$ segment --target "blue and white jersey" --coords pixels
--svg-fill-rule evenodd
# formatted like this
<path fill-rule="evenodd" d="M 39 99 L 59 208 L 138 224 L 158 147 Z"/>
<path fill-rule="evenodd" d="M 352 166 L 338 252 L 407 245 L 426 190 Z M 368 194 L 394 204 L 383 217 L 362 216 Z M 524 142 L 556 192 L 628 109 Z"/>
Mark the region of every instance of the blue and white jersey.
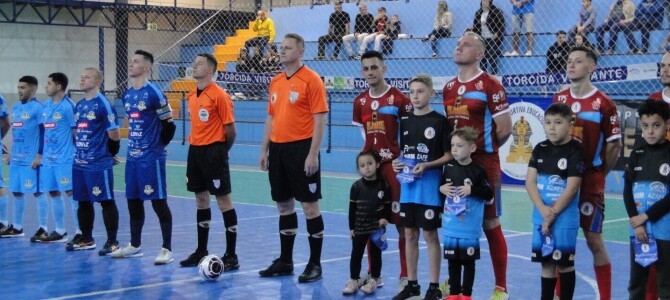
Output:
<path fill-rule="evenodd" d="M 11 116 L 12 134 L 12 138 L 11 163 L 18 165 L 31 165 L 33 161 L 38 153 L 40 139 L 44 138 L 40 134 L 40 126 L 42 123 L 43 108 L 41 103 L 34 98 L 25 102 L 17 102 L 13 107 Z"/>
<path fill-rule="evenodd" d="M 457 160 L 452 160 L 445 165 L 444 169 L 443 184 L 450 183 L 454 186 L 463 186 L 467 184 L 471 186 L 471 194 L 464 197 L 446 197 L 442 219 L 442 233 L 444 240 L 448 237 L 472 239 L 479 239 L 482 232 L 482 225 L 484 218 L 484 203 L 493 197 L 493 192 L 487 180 L 486 171 L 480 166 L 473 162 L 467 165 L 461 165 Z M 460 203 L 465 203 L 465 209 L 461 212 L 455 214 L 449 203 Z"/>
<path fill-rule="evenodd" d="M 652 206 L 667 196 L 670 192 L 670 143 L 666 142 L 660 145 L 649 145 L 646 143 L 632 151 L 627 164 L 624 175 L 626 179 L 633 182 L 632 191 L 635 205 L 639 214 L 645 213 Z M 652 233 L 658 240 L 670 240 L 670 213 L 668 213 L 654 222 L 649 221 L 645 223 L 646 227 L 647 233 Z M 634 229 L 630 228 L 631 236 Z"/>
<path fill-rule="evenodd" d="M 551 207 L 557 202 L 567 186 L 567 181 L 569 177 L 582 177 L 585 168 L 584 161 L 584 157 L 579 143 L 573 139 L 568 143 L 561 145 L 554 145 L 548 140 L 541 142 L 534 148 L 528 166 L 537 169 L 537 186 L 542 200 L 544 204 Z M 577 192 L 570 203 L 556 218 L 552 226 L 564 228 L 579 228 L 580 217 L 578 205 L 579 200 L 579 192 Z M 542 216 L 539 212 L 536 207 L 533 207 L 533 214 L 532 221 L 534 225 L 541 225 L 544 221 Z"/>
<path fill-rule="evenodd" d="M 127 90 L 123 97 L 124 107 L 129 119 L 128 149 L 127 160 L 131 161 L 154 160 L 165 156 L 164 146 L 161 141 L 160 136 L 162 128 L 160 118 L 170 112 L 168 102 L 166 98 L 153 83 L 147 81 L 141 89 L 137 90 L 132 87 Z"/>
<path fill-rule="evenodd" d="M 75 152 L 75 148 L 72 133 L 72 129 L 77 127 L 74 117 L 75 104 L 69 97 L 65 96 L 62 100 L 56 103 L 51 99 L 47 100 L 43 106 L 43 119 L 45 131 L 44 136 L 44 148 L 42 161 L 44 165 L 53 166 L 72 166 Z"/>
<path fill-rule="evenodd" d="M 6 106 L 5 100 L 0 94 L 0 119 L 5 118 L 7 118 L 8 114 L 8 110 Z M 1 131 L 0 134 L 0 140 L 3 138 L 5 137 L 1 135 Z"/>
<path fill-rule="evenodd" d="M 75 113 L 75 118 L 77 130 L 75 146 L 76 150 L 74 168 L 85 171 L 98 171 L 112 168 L 113 164 L 113 157 L 109 152 L 107 146 L 109 137 L 107 131 L 113 130 L 118 128 L 116 121 L 108 100 L 102 94 L 98 93 L 93 99 L 88 100 L 84 98 L 76 104 Z"/>

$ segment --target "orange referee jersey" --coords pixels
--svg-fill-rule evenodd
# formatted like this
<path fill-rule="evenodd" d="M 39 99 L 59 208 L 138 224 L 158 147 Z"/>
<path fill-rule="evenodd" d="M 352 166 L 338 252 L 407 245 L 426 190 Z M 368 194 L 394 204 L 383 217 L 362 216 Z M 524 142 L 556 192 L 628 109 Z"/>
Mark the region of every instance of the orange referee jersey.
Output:
<path fill-rule="evenodd" d="M 234 123 L 233 104 L 230 97 L 223 88 L 212 82 L 197 96 L 196 90 L 190 92 L 187 97 L 189 112 L 191 120 L 191 132 L 189 138 L 189 144 L 197 146 L 208 145 L 217 142 L 226 142 L 225 134 L 226 134 L 224 125 Z"/>
<path fill-rule="evenodd" d="M 270 141 L 277 143 L 285 143 L 307 139 L 312 137 L 314 128 L 314 123 L 313 114 L 328 112 L 325 87 L 321 78 L 317 73 L 305 66 L 303 66 L 292 76 L 289 79 L 283 71 L 272 79 L 269 88 L 269 96 L 268 113 L 274 117 Z"/>

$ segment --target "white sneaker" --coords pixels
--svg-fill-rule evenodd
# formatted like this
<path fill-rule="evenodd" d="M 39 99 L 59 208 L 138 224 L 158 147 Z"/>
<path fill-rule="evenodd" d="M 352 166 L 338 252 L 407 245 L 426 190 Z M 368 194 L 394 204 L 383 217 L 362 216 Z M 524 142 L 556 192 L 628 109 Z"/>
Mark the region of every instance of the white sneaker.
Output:
<path fill-rule="evenodd" d="M 359 279 L 350 279 L 346 284 L 344 289 L 342 290 L 343 295 L 353 295 L 363 284 L 363 280 Z"/>
<path fill-rule="evenodd" d="M 398 288 L 398 292 L 400 292 L 407 286 L 408 282 L 408 278 L 406 277 L 401 277 L 399 281 Z"/>
<path fill-rule="evenodd" d="M 155 258 L 154 263 L 156 265 L 162 265 L 171 263 L 174 260 L 173 255 L 171 251 L 165 248 L 162 248 L 159 253 L 157 257 Z"/>
<path fill-rule="evenodd" d="M 375 291 L 379 286 L 376 278 L 371 278 L 367 280 L 366 284 L 360 287 L 361 291 L 362 291 L 367 295 L 374 293 Z"/>
<path fill-rule="evenodd" d="M 528 51 L 525 53 L 525 56 L 529 57 L 527 56 L 532 56 L 532 51 Z"/>
<path fill-rule="evenodd" d="M 122 258 L 139 257 L 144 256 L 142 252 L 141 247 L 136 247 L 138 248 L 133 247 L 130 243 L 125 248 L 121 248 L 114 251 L 109 255 L 113 258 Z"/>
<path fill-rule="evenodd" d="M 510 52 L 505 52 L 503 55 L 503 56 L 508 57 L 520 56 L 518 55 L 520 54 L 516 51 L 512 51 Z"/>
<path fill-rule="evenodd" d="M 384 283 L 381 276 L 379 278 L 375 278 L 376 283 L 376 287 L 379 288 L 383 287 Z M 368 273 L 365 278 L 364 283 L 368 283 L 366 282 L 374 277 L 370 276 L 372 275 Z"/>

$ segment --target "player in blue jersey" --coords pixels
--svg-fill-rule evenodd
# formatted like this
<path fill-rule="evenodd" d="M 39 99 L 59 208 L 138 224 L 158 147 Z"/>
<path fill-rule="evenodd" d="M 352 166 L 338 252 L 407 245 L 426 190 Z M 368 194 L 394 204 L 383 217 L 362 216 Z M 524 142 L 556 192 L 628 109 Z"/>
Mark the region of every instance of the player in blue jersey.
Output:
<path fill-rule="evenodd" d="M 0 236 L 7 227 L 8 223 L 8 205 L 7 190 L 5 186 L 4 179 L 2 176 L 2 172 L 0 172 Z M 4 138 L 10 127 L 8 115 L 8 111 L 4 99 L 0 94 L 0 142 L 2 138 Z"/>
<path fill-rule="evenodd" d="M 78 102 L 75 109 L 76 134 L 75 143 L 76 150 L 72 173 L 73 179 L 73 199 L 79 202 L 78 215 L 82 237 L 78 242 L 66 247 L 67 251 L 94 249 L 96 245 L 92 235 L 95 214 L 93 204 L 98 201 L 102 207 L 102 214 L 107 233 L 107 240 L 103 248 L 97 253 L 102 256 L 108 255 L 120 248 L 117 240 L 118 222 L 119 217 L 113 191 L 113 175 L 112 168 L 114 161 L 113 157 L 119 152 L 120 144 L 120 132 L 108 100 L 99 92 L 103 81 L 103 74 L 96 68 L 86 68 L 80 78 L 80 89 L 85 92 L 85 97 Z"/>
<path fill-rule="evenodd" d="M 660 299 L 670 299 L 670 239 L 670 171 L 670 144 L 666 139 L 666 134 L 670 128 L 670 107 L 662 101 L 646 101 L 638 110 L 643 136 L 646 143 L 637 147 L 632 151 L 625 169 L 624 202 L 630 220 L 631 230 L 630 265 L 630 279 L 628 289 L 630 299 L 645 299 L 650 266 L 655 266 L 656 274 L 656 282 L 652 283 L 656 285 Z M 656 260 L 648 259 L 656 254 Z"/>
<path fill-rule="evenodd" d="M 578 142 L 572 138 L 570 134 L 574 121 L 570 107 L 562 103 L 554 103 L 545 112 L 543 125 L 547 140 L 540 143 L 534 148 L 529 163 L 526 178 L 526 189 L 534 205 L 532 221 L 533 225 L 532 256 L 532 261 L 542 263 L 541 279 L 541 300 L 553 300 L 557 278 L 556 274 L 557 270 L 560 278 L 560 299 L 572 299 L 575 287 L 575 270 L 574 266 L 576 243 L 580 220 L 580 214 L 578 206 L 579 192 L 585 167 L 583 153 Z"/>
<path fill-rule="evenodd" d="M 38 84 L 37 78 L 31 76 L 23 76 L 17 85 L 19 100 L 13 107 L 11 117 L 13 143 L 9 161 L 10 165 L 10 188 L 14 197 L 14 223 L 1 233 L 0 237 L 17 237 L 24 236 L 23 226 L 23 217 L 25 205 L 24 193 L 31 193 L 36 197 L 40 227 L 30 241 L 37 242 L 40 238 L 47 238 L 48 204 L 39 184 L 39 171 L 41 164 L 43 146 L 44 128 L 42 122 L 42 105 L 35 97 Z"/>
<path fill-rule="evenodd" d="M 51 199 L 52 213 L 56 228 L 45 238 L 37 240 L 41 242 L 67 242 L 67 235 L 64 224 L 64 202 L 62 192 L 66 193 L 68 197 L 72 197 L 72 168 L 74 156 L 74 130 L 75 126 L 74 115 L 75 103 L 68 97 L 64 95 L 68 82 L 67 76 L 62 73 L 51 73 L 48 78 L 46 86 L 46 93 L 50 98 L 43 105 L 44 139 L 44 148 L 42 160 L 43 165 L 40 170 L 40 184 L 44 191 L 48 191 Z M 76 215 L 77 203 L 73 201 L 74 220 L 77 233 L 72 240 L 76 242 L 81 236 Z"/>
<path fill-rule="evenodd" d="M 471 127 L 462 127 L 454 131 L 451 135 L 451 153 L 454 159 L 446 164 L 444 170 L 443 185 L 440 186 L 440 192 L 446 195 L 443 212 L 442 225 L 443 231 L 444 258 L 448 260 L 449 280 L 449 296 L 444 299 L 451 300 L 471 300 L 475 275 L 475 260 L 480 259 L 480 250 L 479 239 L 482 233 L 482 224 L 484 220 L 484 204 L 495 195 L 487 179 L 487 172 L 470 157 L 476 150 L 476 143 L 479 133 Z"/>
<path fill-rule="evenodd" d="M 167 202 L 166 167 L 166 156 L 165 147 L 172 139 L 176 128 L 172 119 L 171 109 L 165 96 L 154 84 L 148 81 L 148 75 L 151 70 L 154 59 L 151 53 L 141 50 L 137 50 L 130 60 L 128 70 L 131 86 L 127 89 L 122 98 L 129 120 L 128 152 L 126 158 L 125 180 L 126 184 L 126 195 L 130 220 L 130 245 L 111 253 L 112 258 L 138 257 L 143 255 L 141 248 L 141 234 L 145 219 L 144 201 L 150 200 L 153 208 L 159 220 L 163 241 L 162 247 L 153 263 L 158 265 L 167 264 L 173 261 L 173 255 L 171 251 L 172 221 L 172 215 Z"/>
<path fill-rule="evenodd" d="M 429 102 L 435 94 L 431 77 L 421 73 L 409 81 L 410 93 L 410 99 L 414 108 L 413 113 L 401 117 L 400 135 L 401 155 L 393 161 L 393 167 L 398 173 L 398 178 L 401 184 L 400 203 L 400 218 L 405 228 L 408 283 L 393 299 L 400 300 L 421 295 L 417 275 L 419 229 L 423 229 L 424 238 L 427 244 L 430 269 L 430 284 L 424 299 L 441 299 L 441 293 L 438 287 L 440 267 L 440 247 L 437 229 L 441 227 L 442 197 L 439 191 L 440 182 L 442 177 L 442 166 L 451 159 L 449 134 L 451 130 L 446 118 L 432 109 Z"/>

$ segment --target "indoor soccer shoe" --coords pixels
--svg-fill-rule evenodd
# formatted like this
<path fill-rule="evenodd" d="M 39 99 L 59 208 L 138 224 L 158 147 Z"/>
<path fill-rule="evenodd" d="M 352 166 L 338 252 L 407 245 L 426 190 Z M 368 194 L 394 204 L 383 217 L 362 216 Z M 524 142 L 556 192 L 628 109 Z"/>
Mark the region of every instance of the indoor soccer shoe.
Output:
<path fill-rule="evenodd" d="M 221 259 L 222 259 L 224 266 L 224 272 L 235 270 L 239 269 L 239 263 L 238 258 L 236 254 L 233 254 L 225 253 Z"/>
<path fill-rule="evenodd" d="M 20 229 L 20 230 L 13 227 L 13 225 L 8 225 L 10 226 L 5 228 L 5 229 L 0 235 L 1 238 L 6 238 L 21 237 L 25 235 L 23 229 Z"/>
<path fill-rule="evenodd" d="M 163 265 L 168 264 L 174 261 L 173 255 L 171 251 L 165 248 L 162 248 L 159 253 L 157 257 L 155 258 L 154 263 L 156 265 Z"/>
<path fill-rule="evenodd" d="M 38 230 L 30 239 L 31 242 L 36 243 L 45 241 L 48 237 L 48 232 L 44 229 L 41 226 Z"/>
<path fill-rule="evenodd" d="M 113 241 L 107 240 L 102 249 L 98 251 L 99 256 L 107 256 L 111 254 L 113 252 L 119 249 L 120 249 L 120 247 L 118 241 Z"/>
<path fill-rule="evenodd" d="M 202 258 L 208 255 L 208 251 L 203 252 L 199 252 L 195 251 L 197 252 L 192 253 L 188 258 L 180 262 L 181 267 L 190 267 L 197 266 L 200 262 Z"/>
<path fill-rule="evenodd" d="M 76 233 L 72 240 L 67 243 L 67 245 L 72 245 L 76 244 L 80 242 L 82 237 L 81 233 Z"/>
<path fill-rule="evenodd" d="M 375 278 L 376 284 L 376 288 L 380 288 L 383 287 L 384 283 L 382 279 L 382 277 L 378 277 L 380 278 Z M 372 276 L 369 272 L 365 277 L 364 282 L 365 283 L 372 278 Z M 400 290 L 402 290 L 401 288 Z"/>
<path fill-rule="evenodd" d="M 411 286 L 410 284 L 407 284 L 402 291 L 400 291 L 397 295 L 392 298 L 394 300 L 404 300 L 413 297 L 420 296 L 421 292 L 420 291 L 420 285 Z"/>
<path fill-rule="evenodd" d="M 369 295 L 375 292 L 375 290 L 379 287 L 378 282 L 381 278 L 369 278 L 364 285 L 360 287 L 361 291 L 362 291 L 367 295 Z"/>
<path fill-rule="evenodd" d="M 83 241 L 81 238 L 78 242 L 71 245 L 67 245 L 66 248 L 67 252 L 68 251 L 91 250 L 96 248 L 96 244 L 93 240 L 89 241 Z"/>
<path fill-rule="evenodd" d="M 490 298 L 490 300 L 507 300 L 509 299 L 509 295 L 503 288 L 496 286 L 493 293 Z"/>
<path fill-rule="evenodd" d="M 345 284 L 345 288 L 342 290 L 343 295 L 352 295 L 356 293 L 359 288 L 363 285 L 363 280 L 359 279 L 351 279 Z"/>
<path fill-rule="evenodd" d="M 109 255 L 113 258 L 124 258 L 139 257 L 143 256 L 143 251 L 142 253 L 141 247 L 134 247 L 129 243 L 126 247 L 118 249 L 114 251 Z"/>
<path fill-rule="evenodd" d="M 298 282 L 303 283 L 311 282 L 319 280 L 322 278 L 322 270 L 321 266 L 315 264 L 310 262 L 311 263 L 308 263 L 305 269 L 298 279 Z"/>
<path fill-rule="evenodd" d="M 266 277 L 283 276 L 293 275 L 293 271 L 294 267 L 292 262 L 283 262 L 280 258 L 276 258 L 272 263 L 267 269 L 259 271 L 259 275 L 262 277 Z"/>
<path fill-rule="evenodd" d="M 441 300 L 442 298 L 442 294 L 438 287 L 434 286 L 429 286 L 429 287 L 423 299 L 426 300 Z"/>
<path fill-rule="evenodd" d="M 48 239 L 43 240 L 43 242 L 50 243 L 60 243 L 67 242 L 67 233 L 60 234 L 55 231 L 51 232 L 47 238 Z"/>
<path fill-rule="evenodd" d="M 4 223 L 0 223 L 0 235 L 7 227 Z"/>

